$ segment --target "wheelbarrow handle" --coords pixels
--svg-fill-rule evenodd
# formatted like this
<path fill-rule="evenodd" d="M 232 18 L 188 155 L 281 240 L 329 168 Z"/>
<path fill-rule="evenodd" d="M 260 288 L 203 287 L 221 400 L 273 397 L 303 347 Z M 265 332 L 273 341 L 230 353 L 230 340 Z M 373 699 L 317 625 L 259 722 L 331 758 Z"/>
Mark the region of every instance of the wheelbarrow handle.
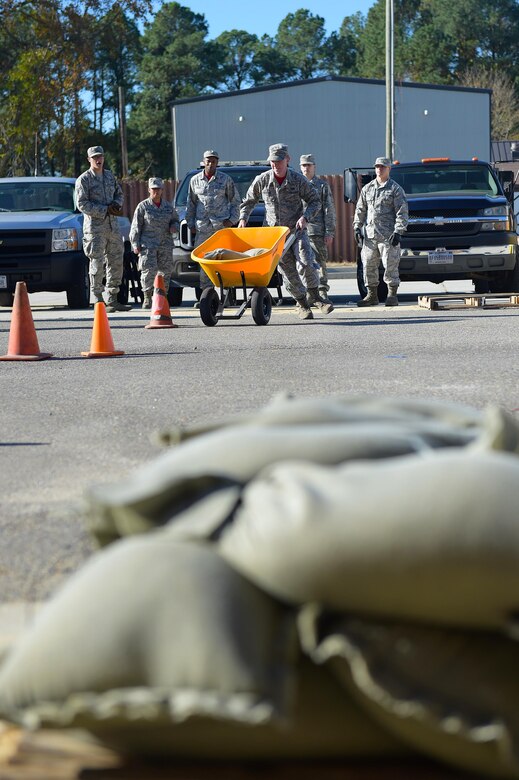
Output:
<path fill-rule="evenodd" d="M 296 230 L 293 232 L 291 232 L 285 242 L 282 255 L 284 255 L 293 245 L 297 241 L 302 237 L 303 231 L 301 230 Z"/>

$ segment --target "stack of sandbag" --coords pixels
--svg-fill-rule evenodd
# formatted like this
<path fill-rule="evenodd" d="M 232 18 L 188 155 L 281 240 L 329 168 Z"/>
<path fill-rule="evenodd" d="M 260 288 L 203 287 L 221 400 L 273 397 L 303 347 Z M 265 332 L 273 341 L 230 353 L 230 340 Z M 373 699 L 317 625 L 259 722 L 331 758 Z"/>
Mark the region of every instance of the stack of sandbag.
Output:
<path fill-rule="evenodd" d="M 30 727 L 83 728 L 119 751 L 198 758 L 350 758 L 422 754 L 487 776 L 519 778 L 519 649 L 516 625 L 519 603 L 519 429 L 512 417 L 497 409 L 479 410 L 438 402 L 348 398 L 314 399 L 280 398 L 256 413 L 198 429 L 168 432 L 164 440 L 181 442 L 118 484 L 93 487 L 88 494 L 90 527 L 103 548 L 56 594 L 0 667 L 0 716 Z"/>

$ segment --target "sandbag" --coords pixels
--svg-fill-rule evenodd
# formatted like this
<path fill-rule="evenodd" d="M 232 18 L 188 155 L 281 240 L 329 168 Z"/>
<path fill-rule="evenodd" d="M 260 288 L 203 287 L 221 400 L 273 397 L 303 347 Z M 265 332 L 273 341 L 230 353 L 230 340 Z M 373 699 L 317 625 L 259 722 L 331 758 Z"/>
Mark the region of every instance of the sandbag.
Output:
<path fill-rule="evenodd" d="M 428 431 L 421 432 L 420 428 L 405 430 L 393 423 L 360 423 L 354 425 L 340 424 L 324 426 L 311 425 L 284 427 L 247 427 L 225 428 L 195 439 L 163 453 L 115 484 L 94 485 L 86 492 L 86 516 L 91 532 L 102 546 L 121 536 L 145 532 L 168 522 L 187 507 L 214 491 L 227 487 L 244 485 L 267 465 L 289 459 L 334 464 L 353 459 L 394 457 L 428 449 L 431 445 Z"/>
<path fill-rule="evenodd" d="M 298 622 L 302 646 L 314 662 L 327 665 L 347 691 L 384 727 L 415 750 L 456 766 L 490 776 L 509 778 L 519 778 L 519 643 L 492 632 L 448 630 L 398 623 L 378 622 L 342 615 L 326 614 L 313 604 L 302 609 Z"/>
<path fill-rule="evenodd" d="M 368 718 L 327 672 L 300 658 L 296 643 L 295 614 L 235 573 L 211 547 L 174 543 L 163 531 L 122 541 L 93 556 L 40 612 L 34 624 L 14 646 L 0 670 L 0 717 L 31 727 L 85 729 L 107 746 L 128 753 L 156 756 L 167 755 L 195 758 L 226 758 L 313 757 L 406 754 L 408 750 Z"/>
<path fill-rule="evenodd" d="M 331 609 L 381 617 L 449 625 L 514 630 L 519 607 L 519 459 L 514 455 L 493 452 L 481 453 L 460 449 L 435 451 L 376 462 L 352 463 L 334 468 L 304 463 L 273 465 L 245 487 L 232 522 L 223 529 L 219 543 L 219 550 L 229 563 L 264 590 L 297 605 L 316 600 Z"/>
<path fill-rule="evenodd" d="M 233 250 L 222 248 L 218 248 L 205 254 L 204 258 L 220 260 L 230 260 L 244 258 L 248 258 L 252 256 L 255 256 L 269 252 L 269 249 L 261 248 L 254 248 L 247 250 L 244 252 L 240 252 Z"/>
<path fill-rule="evenodd" d="M 229 426 L 271 426 L 306 425 L 367 422 L 372 423 L 391 422 L 407 429 L 419 423 L 425 426 L 430 433 L 435 432 L 437 437 L 446 439 L 444 446 L 468 444 L 476 438 L 485 422 L 487 413 L 465 405 L 430 399 L 384 398 L 377 396 L 341 396 L 310 398 L 295 398 L 284 393 L 275 397 L 265 407 L 246 413 L 237 414 L 212 422 L 187 427 L 175 426 L 161 432 L 160 441 L 164 444 L 177 444 L 181 441 Z"/>

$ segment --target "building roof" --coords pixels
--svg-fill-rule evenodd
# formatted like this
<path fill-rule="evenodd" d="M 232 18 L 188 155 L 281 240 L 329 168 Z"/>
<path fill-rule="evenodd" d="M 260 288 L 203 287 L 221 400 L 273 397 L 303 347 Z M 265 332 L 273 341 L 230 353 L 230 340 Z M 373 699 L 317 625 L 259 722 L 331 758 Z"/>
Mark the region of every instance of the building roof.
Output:
<path fill-rule="evenodd" d="M 327 75 L 322 77 L 310 79 L 285 82 L 278 82 L 250 88 L 209 94 L 194 97 L 178 99 L 170 102 L 171 106 L 211 100 L 264 91 L 308 85 L 324 82 L 337 82 L 384 85 L 386 80 L 380 79 L 345 77 Z M 448 91 L 475 92 L 491 94 L 491 89 L 457 86 L 401 81 L 394 84 L 399 88 L 409 88 L 430 89 Z"/>

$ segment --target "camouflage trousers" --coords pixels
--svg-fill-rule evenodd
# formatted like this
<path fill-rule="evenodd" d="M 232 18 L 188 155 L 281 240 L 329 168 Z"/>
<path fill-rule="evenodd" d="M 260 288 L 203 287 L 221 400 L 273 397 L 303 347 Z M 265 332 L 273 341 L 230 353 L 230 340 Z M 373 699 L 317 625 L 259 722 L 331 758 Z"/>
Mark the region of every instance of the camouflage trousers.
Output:
<path fill-rule="evenodd" d="M 202 232 L 198 231 L 195 235 L 194 246 L 194 249 L 213 235 L 215 231 L 214 230 L 209 232 Z M 200 286 L 202 290 L 214 286 L 211 280 L 204 270 L 200 266 Z"/>
<path fill-rule="evenodd" d="M 100 296 L 105 287 L 109 296 L 116 296 L 119 291 L 123 273 L 123 262 L 124 248 L 121 234 L 117 231 L 104 229 L 93 234 L 85 234 L 83 238 L 83 247 L 85 254 L 89 259 L 89 271 L 91 291 L 96 296 Z M 105 277 L 105 285 L 102 284 Z"/>
<path fill-rule="evenodd" d="M 319 290 L 327 294 L 330 288 L 328 281 L 327 265 L 328 257 L 328 251 L 324 236 L 318 235 L 308 235 L 309 242 L 314 254 L 315 261 L 319 266 Z"/>
<path fill-rule="evenodd" d="M 154 282 L 157 272 L 160 271 L 164 276 L 165 291 L 167 292 L 169 287 L 173 266 L 173 250 L 171 245 L 148 248 L 143 248 L 140 253 L 138 266 L 141 273 L 141 284 L 143 291 L 154 289 Z"/>
<path fill-rule="evenodd" d="M 298 300 L 306 297 L 306 293 L 308 289 L 316 289 L 319 285 L 319 276 L 318 269 L 315 262 L 314 255 L 309 243 L 307 234 L 304 234 L 301 240 L 293 244 L 278 263 L 278 268 L 283 278 L 285 287 L 290 295 Z M 300 248 L 301 244 L 305 248 L 302 252 Z"/>
<path fill-rule="evenodd" d="M 367 287 L 378 287 L 379 281 L 379 266 L 381 261 L 384 268 L 384 280 L 388 286 L 392 286 L 397 287 L 400 283 L 399 272 L 398 272 L 400 257 L 400 246 L 393 247 L 388 241 L 378 241 L 374 239 L 365 238 L 361 252 L 361 257 L 363 265 L 364 277 L 364 282 Z"/>

